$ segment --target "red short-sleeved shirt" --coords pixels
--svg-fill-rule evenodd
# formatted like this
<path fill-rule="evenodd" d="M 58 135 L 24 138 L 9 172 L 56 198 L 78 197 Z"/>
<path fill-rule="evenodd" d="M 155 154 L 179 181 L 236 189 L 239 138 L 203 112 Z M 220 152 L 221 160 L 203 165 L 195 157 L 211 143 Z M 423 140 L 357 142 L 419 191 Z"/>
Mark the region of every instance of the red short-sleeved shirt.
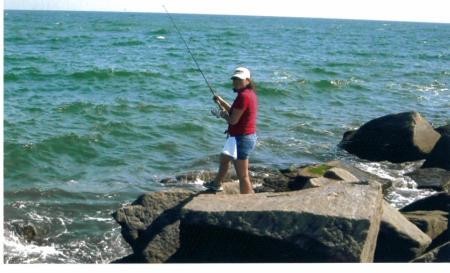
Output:
<path fill-rule="evenodd" d="M 229 125 L 228 130 L 230 136 L 244 135 L 256 133 L 256 121 L 258 109 L 258 99 L 255 92 L 251 88 L 246 88 L 237 92 L 238 94 L 230 109 L 230 116 L 234 108 L 235 109 L 245 110 L 244 112 L 236 125 Z"/>

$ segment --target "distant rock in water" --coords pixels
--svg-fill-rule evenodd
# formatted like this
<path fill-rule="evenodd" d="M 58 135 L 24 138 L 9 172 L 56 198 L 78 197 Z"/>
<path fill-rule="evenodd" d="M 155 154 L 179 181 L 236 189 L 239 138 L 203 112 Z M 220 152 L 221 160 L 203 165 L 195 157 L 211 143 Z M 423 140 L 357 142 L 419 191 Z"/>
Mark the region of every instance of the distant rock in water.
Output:
<path fill-rule="evenodd" d="M 426 120 L 417 112 L 404 112 L 406 113 L 392 114 L 377 118 L 366 123 L 357 130 L 344 133 L 343 138 L 339 145 L 348 152 L 356 155 L 361 158 L 373 161 L 381 161 L 386 160 L 394 163 L 398 163 L 425 159 L 426 155 L 430 153 L 441 136 L 433 128 L 430 123 Z"/>

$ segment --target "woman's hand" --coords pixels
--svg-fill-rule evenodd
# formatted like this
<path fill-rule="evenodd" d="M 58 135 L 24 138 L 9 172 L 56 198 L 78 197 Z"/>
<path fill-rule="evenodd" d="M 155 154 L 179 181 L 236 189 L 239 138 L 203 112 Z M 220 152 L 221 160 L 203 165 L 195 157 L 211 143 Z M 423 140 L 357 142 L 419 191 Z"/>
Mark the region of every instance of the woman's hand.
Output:
<path fill-rule="evenodd" d="M 214 95 L 213 100 L 217 103 L 223 103 L 224 102 L 223 98 L 217 95 Z"/>
<path fill-rule="evenodd" d="M 214 101 L 223 109 L 227 111 L 229 111 L 231 107 L 229 103 L 228 105 L 228 102 L 227 102 L 221 97 L 217 95 L 216 94 L 213 98 Z"/>

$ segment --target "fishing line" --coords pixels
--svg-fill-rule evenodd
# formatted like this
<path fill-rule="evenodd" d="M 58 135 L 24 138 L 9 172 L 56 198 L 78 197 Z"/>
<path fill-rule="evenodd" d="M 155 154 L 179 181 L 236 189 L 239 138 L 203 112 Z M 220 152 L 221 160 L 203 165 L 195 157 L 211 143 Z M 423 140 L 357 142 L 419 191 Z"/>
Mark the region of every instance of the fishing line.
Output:
<path fill-rule="evenodd" d="M 178 34 L 183 42 L 193 60 L 204 79 L 209 89 L 214 96 L 216 96 L 216 95 L 210 84 L 207 79 L 199 65 L 192 52 L 190 48 L 187 43 L 183 37 L 176 24 L 174 20 L 166 8 L 164 4 L 162 7 L 163 7 L 166 13 L 169 17 Z"/>

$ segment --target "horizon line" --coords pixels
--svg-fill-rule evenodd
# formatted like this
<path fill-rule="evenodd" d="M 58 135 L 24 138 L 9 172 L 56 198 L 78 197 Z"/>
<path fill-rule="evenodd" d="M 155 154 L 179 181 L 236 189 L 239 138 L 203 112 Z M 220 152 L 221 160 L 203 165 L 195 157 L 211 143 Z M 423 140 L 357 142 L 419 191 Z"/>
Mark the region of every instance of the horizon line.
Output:
<path fill-rule="evenodd" d="M 233 16 L 256 17 L 281 18 L 288 18 L 311 19 L 334 20 L 362 21 L 385 22 L 408 23 L 440 24 L 450 24 L 450 22 L 432 21 L 397 20 L 391 19 L 375 19 L 353 18 L 347 18 L 325 17 L 314 17 L 292 16 L 270 15 L 263 15 L 241 14 L 212 13 L 202 13 L 180 12 L 172 12 L 169 14 L 190 15 L 195 15 L 218 16 Z M 31 9 L 9 8 L 8 9 L 4 8 L 4 12 L 9 11 L 36 11 L 40 12 L 44 11 L 57 12 L 88 12 L 111 13 L 142 13 L 161 14 L 165 14 L 165 12 L 150 11 L 146 11 L 108 10 L 86 10 L 46 9 Z"/>

